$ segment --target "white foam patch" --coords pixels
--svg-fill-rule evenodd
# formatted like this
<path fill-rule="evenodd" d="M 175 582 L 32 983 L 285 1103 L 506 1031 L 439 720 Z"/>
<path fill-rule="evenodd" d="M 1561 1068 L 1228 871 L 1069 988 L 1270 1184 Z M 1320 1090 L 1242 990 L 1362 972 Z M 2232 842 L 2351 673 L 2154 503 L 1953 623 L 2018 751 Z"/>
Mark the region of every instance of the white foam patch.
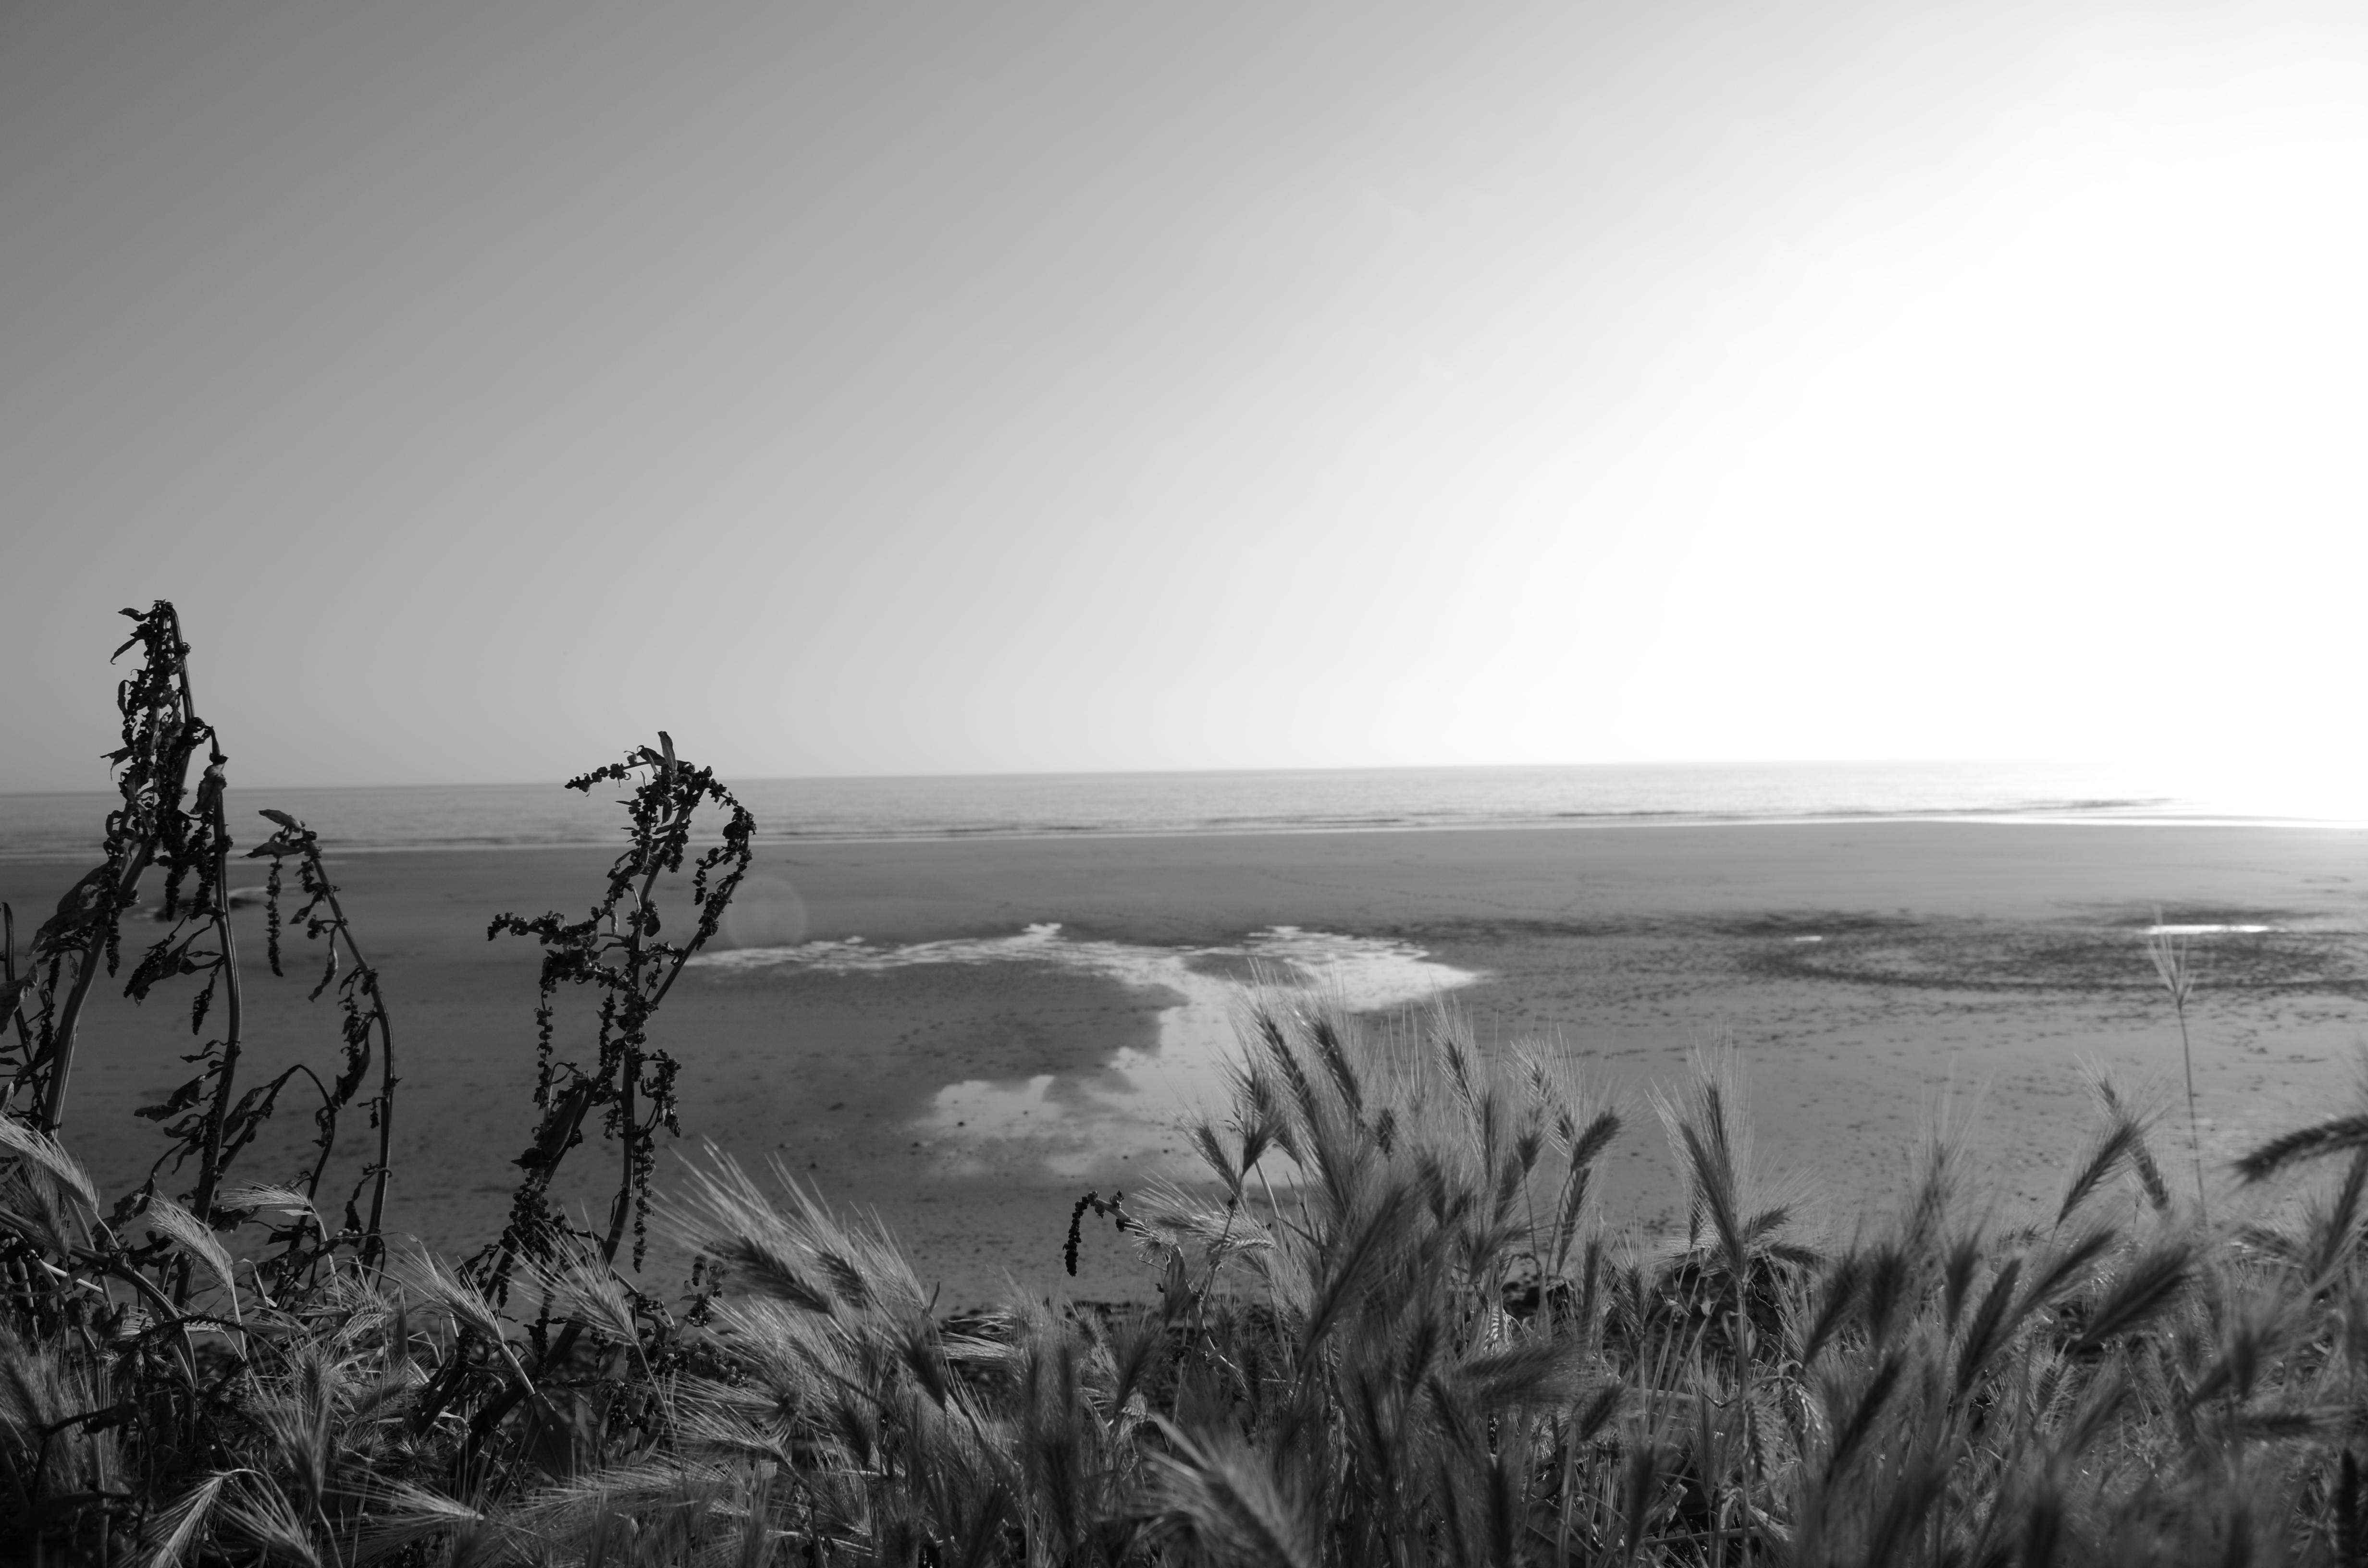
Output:
<path fill-rule="evenodd" d="M 1263 985 L 1326 999 L 1353 1013 L 1416 1006 L 1486 976 L 1436 961 L 1413 944 L 1276 926 L 1255 933 L 1238 945 L 1177 949 L 1065 938 L 1057 925 L 1044 923 L 1013 936 L 884 947 L 854 938 L 700 955 L 693 964 L 727 971 L 794 967 L 830 972 L 880 971 L 927 964 L 1030 961 L 1096 975 L 1162 997 L 1155 1048 L 1121 1048 L 1098 1067 L 1078 1073 L 1038 1075 L 1023 1082 L 968 1080 L 941 1088 L 916 1124 L 937 1159 L 957 1170 L 985 1173 L 1019 1155 L 1061 1176 L 1077 1176 L 1123 1160 L 1135 1171 L 1188 1174 L 1193 1166 L 1176 1128 L 1196 1108 L 1219 1102 L 1224 1091 L 1224 1062 L 1234 1048 L 1242 979 L 1209 969 L 1248 970 Z"/>
<path fill-rule="evenodd" d="M 2263 934 L 2272 931 L 2272 926 L 2256 924 L 2156 924 L 2146 928 L 2146 936 L 2194 936 L 2222 934 Z"/>

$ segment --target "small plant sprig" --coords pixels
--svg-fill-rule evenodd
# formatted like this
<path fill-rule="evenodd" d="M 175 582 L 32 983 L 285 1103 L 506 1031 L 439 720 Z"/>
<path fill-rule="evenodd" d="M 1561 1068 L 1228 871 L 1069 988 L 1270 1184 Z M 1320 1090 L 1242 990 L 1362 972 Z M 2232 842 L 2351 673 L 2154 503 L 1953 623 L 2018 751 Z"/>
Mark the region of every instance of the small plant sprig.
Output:
<path fill-rule="evenodd" d="M 581 1123 L 595 1107 L 603 1110 L 603 1131 L 621 1146 L 619 1178 L 599 1250 L 603 1264 L 613 1263 L 629 1224 L 634 1235 L 633 1262 L 638 1268 L 645 1251 L 648 1195 L 658 1131 L 677 1133 L 674 1057 L 648 1044 L 648 1024 L 689 960 L 716 932 L 730 899 L 751 862 L 754 819 L 711 771 L 677 759 L 670 735 L 661 731 L 658 747 L 639 747 L 624 759 L 568 780 L 568 787 L 587 793 L 597 783 L 629 783 L 630 846 L 612 866 L 606 892 L 586 919 L 571 922 L 555 912 L 532 919 L 505 913 L 490 923 L 488 939 L 506 934 L 533 937 L 544 947 L 537 1017 L 538 1074 L 533 1099 L 542 1112 L 531 1142 L 517 1163 L 526 1173 L 514 1199 L 510 1221 L 483 1277 L 498 1293 L 518 1255 L 541 1256 L 565 1223 L 550 1207 L 547 1192 L 561 1160 L 581 1139 Z M 699 809 L 711 804 L 726 813 L 719 840 L 693 862 L 690 933 L 680 943 L 664 939 L 656 892 L 660 877 L 682 870 Z M 590 986 L 600 994 L 593 1065 L 553 1061 L 556 997 L 562 984 Z"/>
<path fill-rule="evenodd" d="M 1114 1191 L 1108 1199 L 1101 1199 L 1097 1190 L 1089 1190 L 1074 1204 L 1062 1252 L 1067 1275 L 1074 1278 L 1077 1273 L 1083 1219 L 1089 1210 L 1099 1217 L 1110 1220 L 1120 1233 L 1141 1229 L 1125 1210 L 1123 1191 Z"/>

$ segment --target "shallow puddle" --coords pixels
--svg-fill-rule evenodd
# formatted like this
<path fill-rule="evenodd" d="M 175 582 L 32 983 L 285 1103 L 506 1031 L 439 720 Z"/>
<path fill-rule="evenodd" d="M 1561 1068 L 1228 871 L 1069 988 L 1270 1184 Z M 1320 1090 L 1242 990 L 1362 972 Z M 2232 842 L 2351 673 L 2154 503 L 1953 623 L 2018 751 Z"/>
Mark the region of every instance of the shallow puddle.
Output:
<path fill-rule="evenodd" d="M 1161 997 L 1156 1048 L 1121 1048 L 1096 1069 L 1013 1081 L 968 1080 L 941 1088 L 915 1125 L 939 1160 L 958 1173 L 1009 1169 L 1015 1161 L 1062 1176 L 1078 1176 L 1121 1160 L 1144 1173 L 1188 1174 L 1193 1166 L 1177 1126 L 1198 1108 L 1220 1104 L 1225 1090 L 1224 1062 L 1235 1050 L 1237 1017 L 1247 983 L 1329 1002 L 1349 1012 L 1374 1012 L 1419 1005 L 1486 976 L 1439 962 L 1412 944 L 1276 926 L 1255 933 L 1236 945 L 1178 949 L 1069 938 L 1049 923 L 1007 937 L 884 947 L 857 938 L 709 953 L 692 960 L 700 967 L 750 971 L 789 966 L 830 972 L 878 971 L 928 964 L 1025 962 L 1086 971 Z"/>

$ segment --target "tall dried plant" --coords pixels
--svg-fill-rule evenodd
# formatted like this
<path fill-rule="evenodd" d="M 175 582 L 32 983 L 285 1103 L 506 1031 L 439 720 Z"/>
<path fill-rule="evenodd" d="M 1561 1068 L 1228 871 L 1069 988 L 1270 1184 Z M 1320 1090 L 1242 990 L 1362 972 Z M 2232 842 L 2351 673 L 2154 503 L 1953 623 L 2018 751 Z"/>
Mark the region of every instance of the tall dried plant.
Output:
<path fill-rule="evenodd" d="M 267 958 L 274 975 L 282 973 L 282 895 L 286 863 L 294 860 L 302 901 L 289 918 L 301 926 L 307 940 L 323 942 L 321 974 L 310 995 L 315 1000 L 335 984 L 340 1013 L 345 1065 L 331 1085 L 322 1085 L 321 1104 L 315 1111 L 317 1157 L 306 1174 L 303 1195 L 309 1203 L 317 1199 L 320 1180 L 334 1148 L 338 1115 L 358 1094 L 375 1055 L 380 1073 L 378 1092 L 368 1107 L 377 1151 L 361 1176 L 370 1193 L 367 1219 L 357 1212 L 355 1198 L 346 1202 L 346 1231 L 359 1233 L 365 1264 L 382 1262 L 385 1200 L 392 1172 L 395 1076 L 392 1022 L 375 967 L 366 959 L 323 860 L 319 835 L 294 816 L 271 808 L 261 812 L 278 830 L 247 856 L 269 860 L 266 897 Z"/>
<path fill-rule="evenodd" d="M 545 1197 L 563 1157 L 580 1142 L 583 1119 L 596 1107 L 603 1112 L 603 1130 L 619 1145 L 620 1171 L 598 1246 L 604 1261 L 613 1261 L 630 1226 L 636 1267 L 643 1257 L 649 1190 L 658 1131 L 679 1134 L 674 1085 L 679 1063 L 648 1039 L 649 1023 L 691 958 L 720 928 L 723 912 L 751 862 L 754 820 L 710 770 L 677 759 L 671 736 L 661 731 L 658 747 L 638 747 L 623 760 L 571 778 L 566 787 L 586 793 L 600 783 L 626 784 L 629 846 L 612 865 L 605 892 L 586 918 L 571 921 L 555 912 L 530 919 L 508 913 L 494 917 L 487 935 L 530 936 L 541 945 L 534 1102 L 544 1113 L 518 1165 L 527 1173 L 514 1201 L 511 1221 L 485 1271 L 496 1288 L 520 1252 L 534 1253 L 566 1225 Z M 662 877 L 680 872 L 690 851 L 699 812 L 711 805 L 723 815 L 714 842 L 693 859 L 687 935 L 679 941 L 666 939 L 657 891 Z M 586 1065 L 554 1057 L 557 997 L 562 985 L 586 987 L 598 994 L 592 1062 Z"/>
<path fill-rule="evenodd" d="M 2172 1001 L 2181 1042 L 2184 1078 L 2191 1129 L 2191 1152 L 2198 1197 L 2199 1215 L 2208 1226 L 2209 1211 L 2201 1156 L 2200 1121 L 2187 1012 L 2196 982 L 2192 949 L 2185 936 L 2169 930 L 2158 908 L 2155 925 L 2147 936 L 2147 952 L 2159 982 Z"/>

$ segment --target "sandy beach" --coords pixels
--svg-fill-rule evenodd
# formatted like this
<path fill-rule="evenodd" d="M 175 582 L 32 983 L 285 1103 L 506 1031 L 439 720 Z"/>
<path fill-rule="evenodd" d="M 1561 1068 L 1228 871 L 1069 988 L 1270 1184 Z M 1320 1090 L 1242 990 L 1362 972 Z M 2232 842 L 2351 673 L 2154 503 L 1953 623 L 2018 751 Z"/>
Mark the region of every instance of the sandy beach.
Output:
<path fill-rule="evenodd" d="M 1099 1297 L 1144 1293 L 1132 1262 L 1106 1233 L 1088 1244 L 1078 1279 L 1062 1277 L 1060 1247 L 1071 1203 L 1169 1168 L 1138 1091 L 1127 1136 L 1030 1139 L 962 1107 L 1110 1107 L 1155 1080 L 1190 990 L 1201 1018 L 1272 927 L 1352 939 L 1395 963 L 1401 989 L 1435 971 L 1473 977 L 1451 994 L 1491 1049 L 1524 1039 L 1573 1057 L 1629 1115 L 1604 1193 L 1610 1215 L 1648 1229 L 1669 1220 L 1669 1157 L 1643 1098 L 1705 1040 L 1731 1037 L 1748 1066 L 1761 1161 L 1803 1181 L 1838 1228 L 1886 1199 L 1937 1096 L 1971 1113 L 1976 1163 L 2005 1203 L 2044 1201 L 2090 1123 L 2078 1062 L 2090 1057 L 2174 1101 L 2180 1037 L 2140 942 L 2158 906 L 2173 923 L 2269 927 L 2196 937 L 2203 983 L 2191 1013 L 2207 1165 L 2350 1099 L 2368 987 L 2368 835 L 2331 830 L 1968 823 L 1847 823 L 1441 832 L 803 845 L 761 850 L 741 941 L 832 943 L 862 961 L 704 965 L 688 973 L 656 1022 L 655 1040 L 681 1060 L 682 1155 L 707 1141 L 747 1162 L 777 1159 L 837 1203 L 878 1210 L 948 1307 L 993 1300 L 1005 1281 Z M 465 1253 L 497 1232 L 530 1124 L 536 951 L 484 936 L 493 913 L 588 907 L 609 857 L 590 850 L 349 854 L 334 864 L 359 936 L 384 974 L 400 1057 L 393 1222 L 439 1249 Z M 143 1011 L 113 998 L 91 1013 L 68 1115 L 67 1142 L 111 1189 L 138 1178 L 159 1142 L 131 1112 L 179 1081 L 187 1007 L 163 996 Z M 335 1051 L 335 1009 L 263 971 L 261 913 L 241 911 L 251 1043 L 244 1081 Z M 0 894 L 35 924 L 86 863 L 0 862 Z M 291 1096 L 242 1174 L 285 1180 L 310 1133 L 308 1108 Z M 601 1144 L 570 1156 L 578 1194 L 607 1189 Z M 586 1048 L 585 1019 L 563 1016 L 560 1053 Z M 2159 1137 L 2185 1168 L 2184 1107 Z"/>

